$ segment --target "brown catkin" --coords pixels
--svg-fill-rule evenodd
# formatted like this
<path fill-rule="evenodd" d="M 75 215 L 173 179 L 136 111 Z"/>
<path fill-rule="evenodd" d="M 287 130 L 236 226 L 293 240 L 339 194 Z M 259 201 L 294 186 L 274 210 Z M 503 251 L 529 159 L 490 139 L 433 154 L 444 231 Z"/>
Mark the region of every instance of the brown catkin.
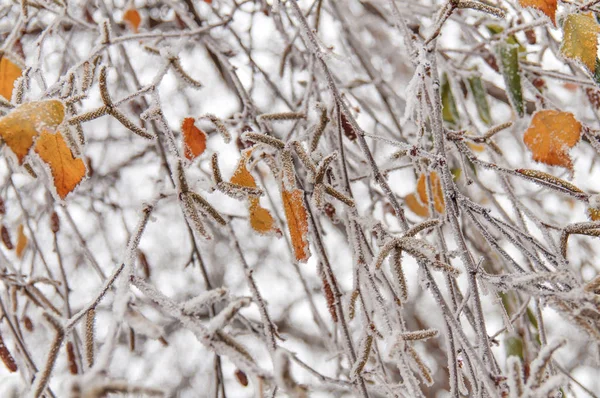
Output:
<path fill-rule="evenodd" d="M 94 331 L 95 313 L 95 309 L 91 308 L 87 313 L 86 317 L 85 334 L 86 359 L 87 360 L 88 368 L 92 366 L 94 362 Z"/>
<path fill-rule="evenodd" d="M 11 240 L 9 232 L 5 225 L 1 225 L 1 237 L 3 242 L 5 246 L 8 250 L 12 250 L 14 247 Z"/>
<path fill-rule="evenodd" d="M 18 369 L 17 365 L 14 359 L 8 349 L 4 343 L 1 333 L 0 335 L 0 358 L 6 367 L 10 372 L 16 372 Z"/>
<path fill-rule="evenodd" d="M 351 320 L 354 319 L 356 310 L 356 303 L 359 296 L 359 290 L 355 289 L 352 293 L 350 300 L 349 309 L 349 317 Z"/>
<path fill-rule="evenodd" d="M 76 361 L 74 350 L 74 346 L 72 342 L 68 341 L 66 344 L 67 360 L 68 360 L 69 368 L 70 373 L 74 375 L 78 374 L 78 367 Z"/>
<path fill-rule="evenodd" d="M 6 212 L 5 204 L 4 199 L 0 197 L 0 215 L 4 215 Z"/>
<path fill-rule="evenodd" d="M 337 323 L 338 319 L 335 304 L 335 297 L 330 285 L 325 274 L 325 272 L 321 272 L 321 276 L 323 287 L 323 292 L 326 299 L 329 311 L 334 322 Z"/>
<path fill-rule="evenodd" d="M 406 346 L 406 350 L 410 355 L 413 359 L 419 369 L 422 378 L 428 386 L 433 385 L 433 378 L 430 369 L 425 364 L 422 360 L 419 355 L 413 347 L 408 344 Z"/>

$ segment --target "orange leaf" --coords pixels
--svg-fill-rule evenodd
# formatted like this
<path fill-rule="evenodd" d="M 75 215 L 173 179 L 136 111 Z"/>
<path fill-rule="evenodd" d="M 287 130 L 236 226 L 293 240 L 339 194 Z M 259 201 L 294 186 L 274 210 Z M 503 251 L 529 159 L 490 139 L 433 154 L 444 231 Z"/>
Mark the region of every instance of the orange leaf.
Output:
<path fill-rule="evenodd" d="M 543 110 L 535 113 L 527 130 L 524 135 L 523 141 L 532 152 L 534 161 L 540 162 L 554 166 L 561 166 L 572 170 L 572 161 L 569 155 L 569 150 L 579 142 L 581 134 L 581 125 L 571 113 L 552 110 Z"/>
<path fill-rule="evenodd" d="M 421 217 L 425 217 L 429 216 L 429 212 L 428 207 L 421 203 L 421 202 L 413 192 L 405 197 L 405 203 L 410 210 L 414 213 Z"/>
<path fill-rule="evenodd" d="M 18 230 L 18 237 L 16 249 L 16 253 L 19 258 L 21 258 L 23 254 L 23 252 L 26 247 L 28 242 L 28 238 L 27 237 L 24 233 L 24 228 L 23 224 L 20 224 Z"/>
<path fill-rule="evenodd" d="M 289 191 L 282 187 L 281 195 L 291 240 L 295 257 L 298 262 L 306 262 L 310 256 L 308 240 L 308 217 L 306 209 L 304 205 L 303 197 L 304 193 L 301 189 L 296 189 Z"/>
<path fill-rule="evenodd" d="M 123 19 L 134 33 L 138 33 L 139 27 L 141 23 L 141 17 L 139 13 L 136 9 L 130 8 L 125 11 L 123 15 Z"/>
<path fill-rule="evenodd" d="M 16 155 L 21 165 L 25 156 L 33 145 L 34 139 L 42 129 L 55 130 L 64 119 L 64 105 L 59 100 L 47 100 L 45 101 L 31 102 L 21 105 L 14 109 L 8 114 L 0 119 L 0 135 L 4 140 L 8 146 Z"/>
<path fill-rule="evenodd" d="M 250 204 L 249 207 L 250 221 L 252 229 L 260 234 L 268 234 L 269 232 L 276 231 L 275 222 L 270 212 L 266 209 L 260 206 L 259 199 L 258 197 L 251 197 L 249 200 Z"/>
<path fill-rule="evenodd" d="M 86 168 L 82 159 L 73 157 L 72 153 L 60 132 L 54 134 L 47 132 L 43 132 L 36 143 L 35 150 L 42 160 L 48 164 L 51 170 L 56 190 L 60 198 L 63 199 L 82 181 L 86 173 Z"/>
<path fill-rule="evenodd" d="M 14 83 L 17 78 L 21 76 L 22 70 L 5 56 L 0 56 L 0 95 L 6 99 L 10 101 L 12 96 L 12 92 L 14 87 Z"/>
<path fill-rule="evenodd" d="M 432 187 L 432 191 L 434 198 L 434 206 L 437 212 L 443 213 L 445 209 L 445 203 L 440 180 L 436 172 L 431 172 L 430 177 Z M 417 192 L 421 203 L 425 204 L 429 203 L 427 195 L 426 178 L 423 173 L 419 178 L 417 184 Z"/>
<path fill-rule="evenodd" d="M 249 160 L 252 150 L 244 151 L 235 171 L 230 180 L 231 183 L 247 187 L 256 188 L 257 185 L 253 176 L 248 170 L 246 166 L 248 160 Z"/>
<path fill-rule="evenodd" d="M 557 0 L 520 0 L 520 5 L 523 7 L 529 7 L 537 9 L 541 11 L 549 17 L 552 22 L 556 25 L 556 21 L 555 17 L 557 6 Z"/>
<path fill-rule="evenodd" d="M 181 129 L 183 133 L 184 147 L 184 153 L 186 158 L 190 160 L 194 159 L 205 151 L 206 147 L 206 143 L 207 137 L 205 133 L 194 125 L 194 118 L 184 118 Z"/>

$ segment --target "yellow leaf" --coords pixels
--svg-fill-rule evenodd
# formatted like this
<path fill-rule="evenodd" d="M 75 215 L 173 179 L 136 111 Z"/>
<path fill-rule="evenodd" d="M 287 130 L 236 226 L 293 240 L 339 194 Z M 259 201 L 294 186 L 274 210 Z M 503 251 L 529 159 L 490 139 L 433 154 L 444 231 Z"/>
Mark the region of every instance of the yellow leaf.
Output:
<path fill-rule="evenodd" d="M 63 103 L 57 100 L 48 100 L 44 101 L 30 102 L 19 106 L 0 119 L 0 135 L 4 140 L 8 146 L 16 155 L 21 165 L 25 156 L 33 145 L 34 139 L 42 130 L 54 130 L 61 124 L 64 118 L 64 107 Z"/>
<path fill-rule="evenodd" d="M 600 209 L 590 207 L 588 210 L 588 214 L 591 220 L 594 221 L 600 221 Z"/>
<path fill-rule="evenodd" d="M 16 253 L 19 258 L 21 258 L 26 247 L 28 242 L 28 238 L 27 237 L 24 233 L 24 228 L 23 224 L 20 224 L 18 230 L 18 237 L 16 249 Z"/>
<path fill-rule="evenodd" d="M 257 197 L 249 197 L 249 208 L 250 222 L 252 229 L 260 234 L 267 234 L 271 232 L 277 232 L 278 230 L 275 225 L 275 221 L 268 209 L 263 208 L 260 204 L 260 199 Z M 248 170 L 246 165 L 252 153 L 252 148 L 243 152 L 241 158 L 233 175 L 230 180 L 231 183 L 247 187 L 256 188 L 257 186 L 255 179 Z"/>
<path fill-rule="evenodd" d="M 10 101 L 11 100 L 14 83 L 17 78 L 21 76 L 22 70 L 5 56 L 0 56 L 0 95 L 6 99 Z"/>
<path fill-rule="evenodd" d="M 526 145 L 532 152 L 533 156 L 533 160 L 554 166 L 561 166 L 572 170 L 572 161 L 569 155 L 569 150 L 579 142 L 581 134 L 581 125 L 571 113 L 552 110 L 543 110 L 535 113 L 532 119 L 529 127 L 525 133 L 523 140 Z"/>
<path fill-rule="evenodd" d="M 206 143 L 207 137 L 205 133 L 194 125 L 194 118 L 185 118 L 182 123 L 182 128 L 184 147 L 184 154 L 187 159 L 192 160 L 203 153 L 206 148 Z"/>
<path fill-rule="evenodd" d="M 278 230 L 275 226 L 275 221 L 272 216 L 270 212 L 266 209 L 260 206 L 259 197 L 251 197 L 249 200 L 249 209 L 251 228 L 260 234 L 266 234 Z"/>
<path fill-rule="evenodd" d="M 520 5 L 523 7 L 529 7 L 537 9 L 541 11 L 549 17 L 552 22 L 556 25 L 555 17 L 557 6 L 557 0 L 520 0 Z"/>
<path fill-rule="evenodd" d="M 585 65 L 590 72 L 594 74 L 596 67 L 597 49 L 598 51 L 597 37 L 600 32 L 600 26 L 590 12 L 586 14 L 571 14 L 566 17 L 563 27 L 564 32 L 563 41 L 560 50 L 563 56 L 580 62 Z"/>
<path fill-rule="evenodd" d="M 138 33 L 139 27 L 141 23 L 141 17 L 139 13 L 136 9 L 130 8 L 125 11 L 123 15 L 123 19 L 134 33 Z"/>
<path fill-rule="evenodd" d="M 419 216 L 424 217 L 429 217 L 429 211 L 427 206 L 421 203 L 416 194 L 412 193 L 404 198 L 407 206 L 411 211 Z"/>
<path fill-rule="evenodd" d="M 430 177 L 432 187 L 432 191 L 434 198 L 434 206 L 437 212 L 443 213 L 445 209 L 445 203 L 440 180 L 436 172 L 431 172 Z M 427 194 L 426 181 L 426 177 L 423 173 L 419 178 L 417 184 L 417 191 L 420 201 L 424 204 L 428 204 L 429 202 Z"/>
<path fill-rule="evenodd" d="M 36 142 L 35 150 L 42 160 L 48 164 L 51 170 L 56 190 L 60 198 L 63 199 L 82 181 L 86 173 L 86 168 L 82 159 L 73 157 L 72 153 L 60 132 L 54 134 L 47 132 L 43 132 Z"/>
<path fill-rule="evenodd" d="M 296 260 L 300 262 L 306 262 L 310 256 L 308 240 L 308 217 L 306 209 L 304 205 L 303 197 L 304 193 L 301 189 L 294 189 L 289 191 L 282 187 L 281 195 L 291 240 L 294 253 Z"/>
<path fill-rule="evenodd" d="M 467 142 L 467 146 L 475 152 L 482 152 L 485 150 L 485 146 L 483 144 L 479 144 L 472 142 Z"/>

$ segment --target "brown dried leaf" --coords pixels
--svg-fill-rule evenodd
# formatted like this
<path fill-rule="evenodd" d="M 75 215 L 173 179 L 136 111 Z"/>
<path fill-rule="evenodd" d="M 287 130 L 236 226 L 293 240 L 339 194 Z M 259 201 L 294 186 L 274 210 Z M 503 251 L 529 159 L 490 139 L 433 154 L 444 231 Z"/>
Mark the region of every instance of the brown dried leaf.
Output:
<path fill-rule="evenodd" d="M 18 369 L 17 365 L 14 359 L 8 349 L 4 343 L 1 333 L 0 335 L 0 358 L 6 367 L 10 372 L 16 372 Z"/>

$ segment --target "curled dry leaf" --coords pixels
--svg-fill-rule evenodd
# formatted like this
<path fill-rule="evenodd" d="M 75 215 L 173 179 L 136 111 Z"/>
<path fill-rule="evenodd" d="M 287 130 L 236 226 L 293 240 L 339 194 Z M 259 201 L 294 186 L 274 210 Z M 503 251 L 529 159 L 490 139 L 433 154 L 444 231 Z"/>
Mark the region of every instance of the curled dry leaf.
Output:
<path fill-rule="evenodd" d="M 236 369 L 234 374 L 237 380 L 243 387 L 247 387 L 249 383 L 248 382 L 248 378 L 246 374 L 242 370 L 238 369 Z"/>
<path fill-rule="evenodd" d="M 0 358 L 6 367 L 10 372 L 15 372 L 19 369 L 13 357 L 6 346 L 4 342 L 1 333 L 0 336 Z"/>
<path fill-rule="evenodd" d="M 572 161 L 569 155 L 569 150 L 578 143 L 580 139 L 582 126 L 571 113 L 552 110 L 543 110 L 535 113 L 527 130 L 524 135 L 523 141 L 531 151 L 533 156 L 533 160 L 553 166 L 561 166 L 572 170 Z"/>
<path fill-rule="evenodd" d="M 194 124 L 194 118 L 187 117 L 183 120 L 181 128 L 183 136 L 184 152 L 185 157 L 189 160 L 192 160 L 201 155 L 205 151 L 207 138 L 206 133 L 198 128 Z"/>
<path fill-rule="evenodd" d="M 0 56 L 0 95 L 6 99 L 10 101 L 11 99 L 15 80 L 22 75 L 22 70 L 5 56 Z"/>
<path fill-rule="evenodd" d="M 596 68 L 596 62 L 598 46 L 597 37 L 600 32 L 600 26 L 590 12 L 586 14 L 571 14 L 567 16 L 563 25 L 564 34 L 560 50 L 563 56 L 581 62 L 593 74 Z"/>
<path fill-rule="evenodd" d="M 422 203 L 417 197 L 416 193 L 411 193 L 405 197 L 405 202 L 407 206 L 411 211 L 419 216 L 424 217 L 428 217 L 429 213 L 427 206 Z"/>
<path fill-rule="evenodd" d="M 130 8 L 125 11 L 123 15 L 123 19 L 131 30 L 135 33 L 138 33 L 140 24 L 141 24 L 141 17 L 139 13 L 136 9 Z"/>
<path fill-rule="evenodd" d="M 306 262 L 310 256 L 308 240 L 308 218 L 307 211 L 304 204 L 303 198 L 304 192 L 300 189 L 294 189 L 289 191 L 282 187 L 281 195 L 291 240 L 295 257 L 298 262 Z"/>
<path fill-rule="evenodd" d="M 276 227 L 274 219 L 268 209 L 266 209 L 261 206 L 259 197 L 249 197 L 248 200 L 250 224 L 254 231 L 258 232 L 260 234 L 267 234 L 280 231 Z M 248 170 L 246 165 L 252 153 L 252 149 L 248 150 L 244 151 L 235 171 L 230 180 L 231 183 L 250 188 L 257 188 L 256 180 Z"/>
<path fill-rule="evenodd" d="M 14 109 L 4 117 L 0 118 L 0 135 L 4 140 L 8 146 L 16 155 L 20 165 L 34 143 L 34 138 L 43 130 L 55 130 L 63 121 L 65 112 L 63 103 L 58 100 L 46 100 L 26 103 Z"/>
<path fill-rule="evenodd" d="M 16 253 L 19 258 L 21 258 L 23 254 L 28 242 L 28 238 L 27 237 L 24 233 L 24 225 L 20 223 L 18 230 L 18 235 L 16 249 Z"/>
<path fill-rule="evenodd" d="M 521 7 L 527 7 L 534 8 L 539 10 L 549 17 L 552 22 L 556 25 L 556 20 L 555 16 L 557 7 L 557 0 L 519 0 Z"/>
<path fill-rule="evenodd" d="M 357 133 L 352 125 L 346 116 L 342 111 L 340 114 L 342 130 L 345 136 L 349 139 L 353 141 L 357 139 Z"/>
<path fill-rule="evenodd" d="M 8 250 L 12 250 L 14 247 L 11 240 L 10 235 L 8 230 L 4 224 L 1 225 L 0 232 L 1 238 L 5 246 Z"/>
<path fill-rule="evenodd" d="M 74 157 L 70 149 L 67 145 L 60 131 L 54 134 L 44 131 L 36 142 L 35 151 L 40 157 L 50 168 L 53 178 L 54 185 L 57 193 L 62 200 L 84 179 L 86 172 L 85 165 L 82 159 Z"/>
<path fill-rule="evenodd" d="M 427 194 L 426 179 L 425 174 L 421 174 L 417 182 L 416 193 L 410 194 L 405 198 L 405 203 L 410 210 L 421 217 L 425 217 L 429 216 L 428 204 L 429 202 Z M 434 206 L 437 212 L 442 213 L 445 211 L 445 204 L 441 185 L 439 177 L 436 172 L 431 172 L 430 177 L 434 199 Z"/>

